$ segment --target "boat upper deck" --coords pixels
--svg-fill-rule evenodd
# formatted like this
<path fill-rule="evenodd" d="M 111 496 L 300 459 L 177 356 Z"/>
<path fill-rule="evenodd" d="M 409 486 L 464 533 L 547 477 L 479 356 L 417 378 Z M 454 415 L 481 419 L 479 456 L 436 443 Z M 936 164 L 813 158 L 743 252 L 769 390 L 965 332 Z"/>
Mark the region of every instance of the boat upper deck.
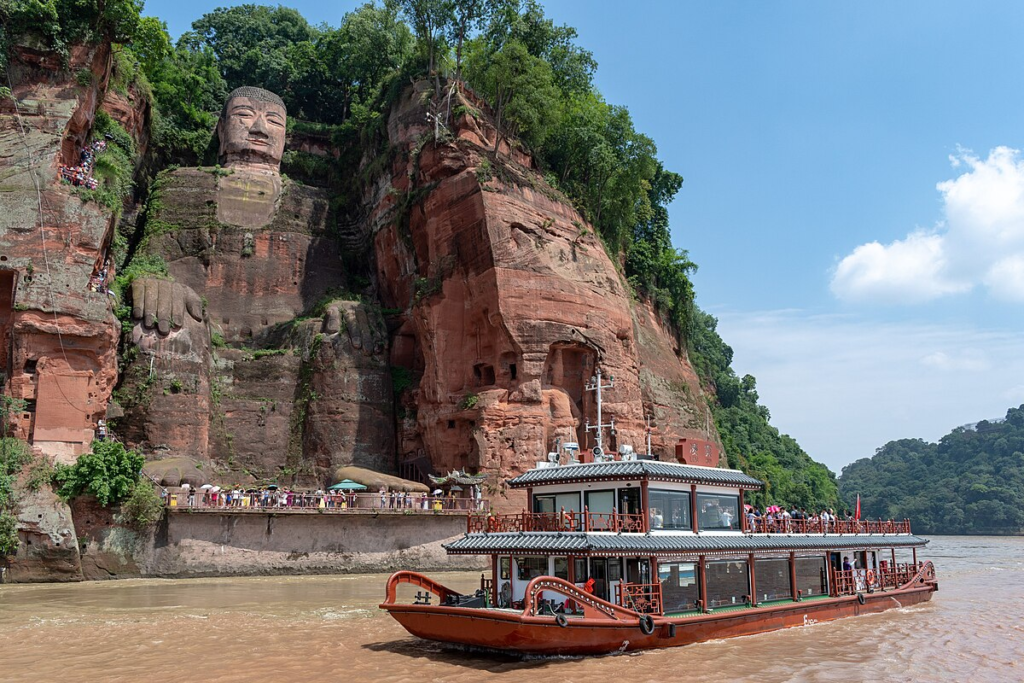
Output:
<path fill-rule="evenodd" d="M 735 487 L 747 490 L 762 490 L 765 483 L 738 470 L 640 459 L 583 463 L 535 468 L 507 481 L 511 488 L 523 488 L 556 484 L 571 484 L 596 482 L 640 480 Z"/>
<path fill-rule="evenodd" d="M 492 554 L 525 553 L 548 555 L 601 556 L 646 555 L 699 556 L 754 553 L 758 554 L 807 550 L 838 551 L 871 548 L 910 548 L 923 547 L 929 541 L 909 534 L 887 535 L 766 535 L 663 533 L 641 534 L 624 534 L 604 532 L 546 532 L 518 533 L 500 532 L 496 533 L 471 533 L 444 546 L 449 554 Z"/>

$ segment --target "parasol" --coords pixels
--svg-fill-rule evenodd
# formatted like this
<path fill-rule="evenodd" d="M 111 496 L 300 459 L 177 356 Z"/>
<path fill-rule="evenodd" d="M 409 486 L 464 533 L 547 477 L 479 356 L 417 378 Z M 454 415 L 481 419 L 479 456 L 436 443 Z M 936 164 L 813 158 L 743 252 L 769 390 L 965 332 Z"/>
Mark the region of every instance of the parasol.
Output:
<path fill-rule="evenodd" d="M 329 490 L 350 490 L 354 491 L 361 490 L 366 490 L 366 486 L 350 479 L 345 479 L 340 482 L 329 487 Z"/>

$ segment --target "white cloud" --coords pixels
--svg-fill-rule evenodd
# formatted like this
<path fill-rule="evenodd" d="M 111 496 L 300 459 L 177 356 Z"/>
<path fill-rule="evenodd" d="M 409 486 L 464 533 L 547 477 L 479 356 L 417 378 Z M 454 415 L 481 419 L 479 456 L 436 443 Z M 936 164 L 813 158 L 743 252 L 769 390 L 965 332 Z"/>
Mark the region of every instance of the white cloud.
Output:
<path fill-rule="evenodd" d="M 858 246 L 840 261 L 834 270 L 831 285 L 834 294 L 843 300 L 897 303 L 917 303 L 967 291 L 982 285 L 996 298 L 1024 302 L 1024 163 L 1018 150 L 998 146 L 983 160 L 964 149 L 951 159 L 953 168 L 962 170 L 961 175 L 936 185 L 943 198 L 943 220 L 931 231 L 916 230 L 903 239 L 884 245 L 876 241 Z"/>
<path fill-rule="evenodd" d="M 923 357 L 921 361 L 924 365 L 944 371 L 966 371 L 975 372 L 987 370 L 991 367 L 984 353 L 976 349 L 964 349 L 953 355 L 944 351 L 935 351 Z"/>
<path fill-rule="evenodd" d="M 960 292 L 970 288 L 970 284 L 950 280 L 946 273 L 945 240 L 943 236 L 919 231 L 909 235 L 905 240 L 897 240 L 888 245 L 872 242 L 860 246 L 838 264 L 832 282 L 833 292 L 841 298 L 854 300 L 884 298 L 895 298 L 904 304 L 930 300 L 946 294 Z"/>
<path fill-rule="evenodd" d="M 990 267 L 985 278 L 985 283 L 996 297 L 1006 300 L 1024 302 L 1024 254 L 1017 254 L 998 261 Z"/>
<path fill-rule="evenodd" d="M 720 335 L 734 348 L 734 368 L 738 374 L 754 374 L 761 401 L 770 409 L 774 426 L 794 437 L 812 457 L 827 464 L 838 473 L 845 464 L 870 455 L 890 440 L 905 438 L 936 440 L 958 425 L 1005 416 L 1006 409 L 1024 402 L 1024 337 L 1017 333 L 929 323 L 885 323 L 853 316 L 817 315 L 792 311 L 718 314 Z"/>

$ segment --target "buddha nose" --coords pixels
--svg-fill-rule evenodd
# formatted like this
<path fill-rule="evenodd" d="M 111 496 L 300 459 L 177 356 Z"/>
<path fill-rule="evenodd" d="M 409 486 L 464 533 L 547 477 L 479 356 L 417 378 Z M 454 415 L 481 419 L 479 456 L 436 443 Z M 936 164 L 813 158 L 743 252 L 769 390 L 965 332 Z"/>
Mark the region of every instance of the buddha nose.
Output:
<path fill-rule="evenodd" d="M 257 116 L 250 131 L 252 133 L 260 134 L 264 136 L 269 136 L 268 132 L 265 117 L 261 116 Z"/>

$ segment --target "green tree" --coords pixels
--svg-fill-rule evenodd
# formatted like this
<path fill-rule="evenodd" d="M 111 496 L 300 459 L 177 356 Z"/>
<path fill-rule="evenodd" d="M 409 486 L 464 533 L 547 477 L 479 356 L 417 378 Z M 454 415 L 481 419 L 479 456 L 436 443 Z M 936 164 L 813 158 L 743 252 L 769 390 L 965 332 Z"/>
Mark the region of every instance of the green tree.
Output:
<path fill-rule="evenodd" d="M 53 479 L 58 486 L 57 494 L 66 500 L 84 494 L 94 495 L 102 506 L 109 506 L 119 503 L 129 495 L 138 480 L 144 461 L 144 457 L 132 450 L 126 450 L 122 444 L 112 441 L 93 441 L 92 452 L 79 457 L 74 465 L 58 465 Z"/>
<path fill-rule="evenodd" d="M 4 510 L 0 512 L 0 558 L 15 554 L 19 544 L 19 537 L 17 531 L 17 518 L 9 511 Z"/>
<path fill-rule="evenodd" d="M 1024 406 L 1009 409 L 1003 420 L 983 421 L 971 426 L 954 428 L 936 444 L 917 439 L 904 439 L 890 442 L 878 449 L 872 457 L 859 460 L 845 467 L 839 480 L 841 495 L 850 506 L 859 494 L 864 516 L 910 518 L 915 530 L 924 533 L 969 534 L 1018 534 L 1024 531 L 1024 512 L 1019 504 L 1024 495 Z"/>
<path fill-rule="evenodd" d="M 142 17 L 130 48 L 138 60 L 147 78 L 151 78 L 160 64 L 172 55 L 173 47 L 167 29 L 166 23 L 154 17 Z"/>
<path fill-rule="evenodd" d="M 122 522 L 131 528 L 139 531 L 143 531 L 159 521 L 163 513 L 163 504 L 153 487 L 148 481 L 139 480 L 135 483 L 127 497 L 120 505 L 120 518 Z"/>
<path fill-rule="evenodd" d="M 592 89 L 592 83 L 597 64 L 591 52 L 575 44 L 577 29 L 567 25 L 558 26 L 544 16 L 543 9 L 538 0 L 496 0 L 487 15 L 489 22 L 482 36 L 488 54 L 495 53 L 511 42 L 518 42 L 525 46 L 531 55 L 544 60 L 551 68 L 553 81 L 565 97 L 589 93 Z"/>
<path fill-rule="evenodd" d="M 440 96 L 439 59 L 445 49 L 444 40 L 455 20 L 453 0 L 389 0 L 392 7 L 398 7 L 411 26 L 418 40 L 420 48 L 427 64 L 427 75 L 435 81 L 435 96 Z"/>
<path fill-rule="evenodd" d="M 297 10 L 281 6 L 273 7 L 249 4 L 226 8 L 218 8 L 192 23 L 192 28 L 203 45 L 208 45 L 213 51 L 223 78 L 231 89 L 244 85 L 266 84 L 274 80 L 282 80 L 279 70 L 289 67 L 282 57 L 293 44 L 315 41 L 318 33 Z"/>
<path fill-rule="evenodd" d="M 198 165 L 204 161 L 221 108 L 228 93 L 227 84 L 221 75 L 216 55 L 211 47 L 203 44 L 195 33 L 184 33 L 171 53 L 151 65 L 146 73 L 151 85 L 155 103 L 152 128 L 158 167 L 170 164 Z"/>
<path fill-rule="evenodd" d="M 316 120 L 333 123 L 343 123 L 351 117 L 354 108 L 365 111 L 376 98 L 382 85 L 390 75 L 402 69 L 412 58 L 415 48 L 415 41 L 409 28 L 399 20 L 394 7 L 366 4 L 354 11 L 346 14 L 337 30 L 325 31 L 317 43 L 317 54 L 325 65 L 326 89 L 337 93 L 335 103 L 317 115 Z"/>
<path fill-rule="evenodd" d="M 503 46 L 501 50 L 487 56 L 479 51 L 467 65 L 467 73 L 472 73 L 470 79 L 476 89 L 488 99 L 494 112 L 497 133 L 493 151 L 497 153 L 501 140 L 517 136 L 525 141 L 532 147 L 541 147 L 555 120 L 558 103 L 556 90 L 552 83 L 550 67 L 542 59 L 532 56 L 521 43 L 513 41 Z"/>

